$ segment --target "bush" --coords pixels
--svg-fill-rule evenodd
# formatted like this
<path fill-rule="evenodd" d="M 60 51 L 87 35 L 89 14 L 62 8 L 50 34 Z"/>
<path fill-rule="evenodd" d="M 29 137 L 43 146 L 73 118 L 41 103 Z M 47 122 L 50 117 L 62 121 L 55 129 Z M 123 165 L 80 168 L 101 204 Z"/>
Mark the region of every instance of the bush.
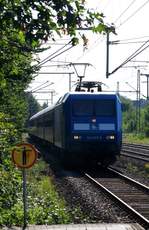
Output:
<path fill-rule="evenodd" d="M 22 197 L 22 184 L 21 175 L 20 171 L 12 167 L 6 168 L 5 169 L 5 164 L 3 167 L 1 164 L 0 169 L 0 195 L 1 193 L 0 200 L 0 225 L 8 225 L 6 226 L 12 225 L 16 218 L 16 213 L 14 212 L 14 208 L 15 206 Z M 14 220 L 13 217 L 13 213 L 14 215 Z"/>
<path fill-rule="evenodd" d="M 149 127 L 145 127 L 145 136 L 148 137 L 149 137 Z"/>
<path fill-rule="evenodd" d="M 39 161 L 32 169 L 26 169 L 27 177 L 27 222 L 30 224 L 64 224 L 72 222 L 72 218 L 70 213 L 66 209 L 64 200 L 59 197 L 53 184 L 52 185 L 52 181 L 48 175 L 47 167 L 43 161 Z M 17 169 L 18 168 L 13 167 L 11 162 L 9 162 L 9 169 L 1 165 L 0 168 L 0 195 L 1 193 L 0 202 L 0 226 L 13 226 L 11 225 L 19 226 L 23 225 L 24 212 L 23 214 L 22 187 L 22 175 L 21 170 Z M 47 173 L 47 176 L 42 174 L 44 170 L 44 174 Z"/>

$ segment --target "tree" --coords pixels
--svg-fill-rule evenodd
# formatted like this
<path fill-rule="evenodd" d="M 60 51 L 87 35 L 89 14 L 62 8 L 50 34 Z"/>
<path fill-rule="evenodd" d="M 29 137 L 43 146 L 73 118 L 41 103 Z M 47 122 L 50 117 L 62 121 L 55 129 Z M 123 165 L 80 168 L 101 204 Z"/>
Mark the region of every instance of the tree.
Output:
<path fill-rule="evenodd" d="M 0 165 L 0 192 L 1 196 L 0 207 L 0 211 L 1 215 L 0 220 L 0 225 L 10 225 L 14 223 L 14 218 L 11 218 L 12 214 L 15 215 L 15 208 L 18 204 L 18 200 L 21 187 L 21 176 L 18 170 L 12 166 L 10 159 L 10 150 L 15 143 L 21 141 L 21 134 L 27 118 L 39 109 L 37 104 L 32 96 L 28 97 L 28 101 L 24 92 L 33 78 L 33 74 L 38 70 L 37 66 L 33 66 L 33 54 L 42 51 L 41 44 L 51 38 L 54 40 L 55 33 L 61 36 L 66 33 L 70 35 L 72 45 L 78 44 L 77 29 L 84 27 L 92 27 L 94 32 L 102 33 L 103 32 L 114 31 L 113 26 L 109 26 L 104 23 L 104 17 L 102 13 L 92 12 L 85 8 L 85 0 L 25 0 L 1 0 L 0 3 L 0 83 Z M 85 35 L 81 34 L 84 44 L 86 44 L 86 40 Z"/>
<path fill-rule="evenodd" d="M 100 32 L 114 31 L 113 26 L 109 26 L 104 23 L 104 15 L 101 13 L 89 11 L 85 6 L 85 1 L 81 0 L 53 0 L 49 1 L 45 0 L 2 0 L 0 3 L 0 45 L 1 49 L 0 52 L 0 94 L 1 98 L 0 105 L 0 111 L 15 118 L 17 122 L 15 124 L 16 128 L 23 126 L 25 122 L 27 107 L 24 98 L 25 98 L 24 91 L 33 78 L 33 74 L 38 70 L 37 66 L 32 66 L 33 58 L 33 53 L 42 51 L 40 47 L 43 41 L 45 42 L 50 38 L 54 39 L 55 31 L 60 37 L 65 33 L 69 34 L 72 39 L 72 44 L 76 45 L 78 41 L 77 32 L 76 34 L 77 29 L 84 27 L 92 27 L 94 32 Z M 81 36 L 85 45 L 86 41 L 85 36 L 82 33 Z"/>
<path fill-rule="evenodd" d="M 40 111 L 41 110 L 41 106 L 40 105 L 33 95 L 30 93 L 26 93 L 26 98 L 28 106 L 28 118 L 29 118 L 33 115 Z"/>
<path fill-rule="evenodd" d="M 44 109 L 48 107 L 48 102 L 44 102 L 42 106 L 42 109 Z"/>
<path fill-rule="evenodd" d="M 136 126 L 135 113 L 135 109 L 131 100 L 124 97 L 121 97 L 122 104 L 123 120 L 123 130 L 126 132 L 132 132 L 136 130 Z"/>
<path fill-rule="evenodd" d="M 0 14 L 1 34 L 4 38 L 5 35 L 5 41 L 11 43 L 11 45 L 16 45 L 22 50 L 29 51 L 33 50 L 40 45 L 42 41 L 47 41 L 49 37 L 54 38 L 55 31 L 59 35 L 66 33 L 72 37 L 72 44 L 74 45 L 78 43 L 78 39 L 76 35 L 76 30 L 83 27 L 92 27 L 94 32 L 100 32 L 114 31 L 114 27 L 105 24 L 103 19 L 104 15 L 101 13 L 93 11 L 86 9 L 84 0 L 53 0 L 49 1 L 45 0 L 4 0 L 0 2 Z M 9 37 L 12 33 L 16 36 L 14 40 L 10 40 Z M 82 38 L 85 39 L 85 38 L 82 34 Z"/>
<path fill-rule="evenodd" d="M 144 131 L 146 136 L 149 137 L 149 103 L 144 109 Z"/>

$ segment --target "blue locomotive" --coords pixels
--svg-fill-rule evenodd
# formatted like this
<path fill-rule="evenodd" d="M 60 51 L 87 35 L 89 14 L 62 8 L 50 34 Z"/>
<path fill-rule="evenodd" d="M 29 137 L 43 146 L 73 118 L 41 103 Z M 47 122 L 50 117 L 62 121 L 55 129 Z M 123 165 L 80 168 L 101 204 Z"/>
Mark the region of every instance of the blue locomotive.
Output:
<path fill-rule="evenodd" d="M 62 160 L 64 162 L 68 164 L 90 164 L 99 162 L 101 165 L 106 166 L 116 161 L 116 156 L 120 154 L 122 139 L 122 120 L 121 103 L 118 96 L 115 94 L 109 94 L 101 92 L 94 93 L 88 92 L 70 92 L 61 97 L 56 104 L 39 112 L 30 118 L 30 135 L 37 137 L 49 143 L 54 152 L 58 152 L 59 156 Z"/>

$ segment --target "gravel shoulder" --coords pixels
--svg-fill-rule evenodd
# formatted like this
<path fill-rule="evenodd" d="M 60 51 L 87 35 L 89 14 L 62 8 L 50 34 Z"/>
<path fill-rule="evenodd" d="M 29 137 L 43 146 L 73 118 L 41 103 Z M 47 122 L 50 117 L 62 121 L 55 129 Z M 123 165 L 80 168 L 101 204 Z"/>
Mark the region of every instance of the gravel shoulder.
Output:
<path fill-rule="evenodd" d="M 81 175 L 75 171 L 69 171 L 63 170 L 59 163 L 58 163 L 56 159 L 50 156 L 48 148 L 39 148 L 41 154 L 45 156 L 45 158 L 49 165 L 49 176 L 52 177 L 54 183 L 59 194 L 66 202 L 66 208 L 69 210 L 73 217 L 72 223 L 129 223 L 136 222 L 134 218 L 129 214 L 116 205 L 108 196 L 101 191 L 95 186 L 94 186 Z M 124 164 L 125 160 L 119 159 L 115 166 L 121 168 L 125 171 L 127 171 L 126 165 Z"/>

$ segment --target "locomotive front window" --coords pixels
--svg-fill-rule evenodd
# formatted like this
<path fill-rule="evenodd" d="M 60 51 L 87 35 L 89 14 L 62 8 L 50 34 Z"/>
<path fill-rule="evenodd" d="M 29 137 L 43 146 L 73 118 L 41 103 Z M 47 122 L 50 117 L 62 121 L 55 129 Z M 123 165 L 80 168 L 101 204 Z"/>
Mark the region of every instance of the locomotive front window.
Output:
<path fill-rule="evenodd" d="M 78 116 L 92 116 L 93 114 L 93 103 L 92 101 L 80 100 L 79 101 L 75 101 L 73 104 L 73 115 Z"/>
<path fill-rule="evenodd" d="M 115 116 L 116 112 L 115 100 L 81 100 L 77 101 L 77 100 L 73 102 L 73 104 L 72 111 L 74 116 Z"/>
<path fill-rule="evenodd" d="M 113 100 L 96 100 L 95 103 L 95 112 L 96 116 L 114 116 L 116 112 L 115 109 L 115 101 Z"/>

